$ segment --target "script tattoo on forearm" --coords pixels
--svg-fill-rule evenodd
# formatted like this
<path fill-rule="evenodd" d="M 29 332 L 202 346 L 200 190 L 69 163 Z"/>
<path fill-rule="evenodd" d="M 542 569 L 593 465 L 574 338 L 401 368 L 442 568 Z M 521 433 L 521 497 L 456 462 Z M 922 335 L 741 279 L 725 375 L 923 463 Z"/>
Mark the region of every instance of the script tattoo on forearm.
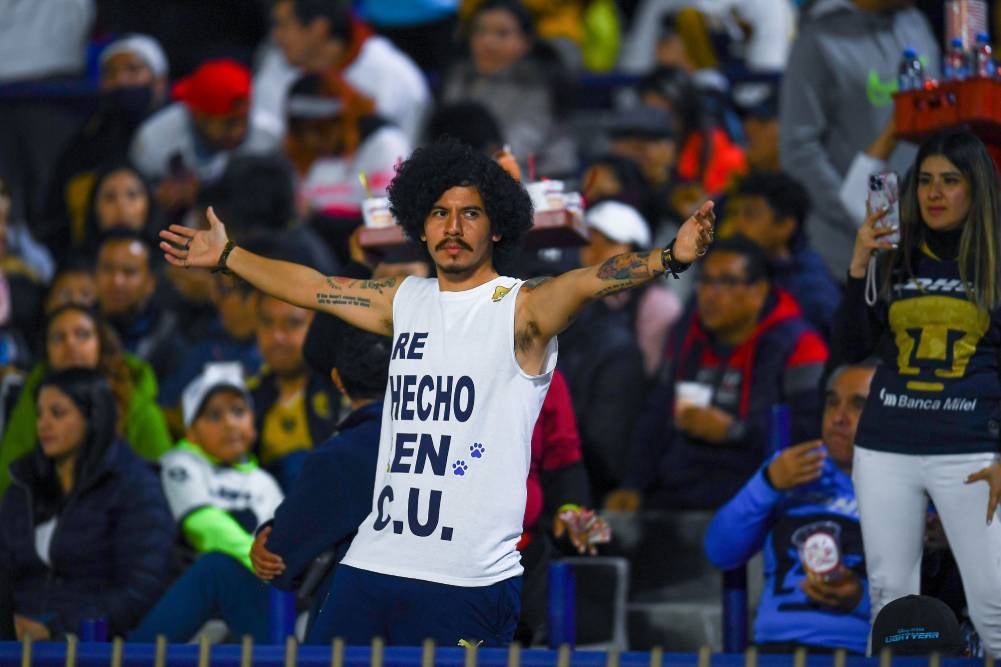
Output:
<path fill-rule="evenodd" d="M 316 296 L 317 303 L 320 305 L 341 305 L 362 307 L 367 308 L 371 308 L 371 299 L 350 295 L 323 293 L 317 293 Z"/>

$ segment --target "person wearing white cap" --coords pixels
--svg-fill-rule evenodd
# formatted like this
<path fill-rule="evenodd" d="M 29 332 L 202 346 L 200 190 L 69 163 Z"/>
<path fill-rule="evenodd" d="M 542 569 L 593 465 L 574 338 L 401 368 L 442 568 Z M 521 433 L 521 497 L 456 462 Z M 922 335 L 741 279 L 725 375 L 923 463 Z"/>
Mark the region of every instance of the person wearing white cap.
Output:
<path fill-rule="evenodd" d="M 161 458 L 162 484 L 172 513 L 188 545 L 202 555 L 162 597 L 128 638 L 133 641 L 151 642 L 161 633 L 171 642 L 187 642 L 206 621 L 221 616 L 234 636 L 252 635 L 256 641 L 268 641 L 267 587 L 254 576 L 249 554 L 255 530 L 272 517 L 283 496 L 275 480 L 247 453 L 255 437 L 252 399 L 246 389 L 240 363 L 208 363 L 201 374 L 187 385 L 181 399 L 186 438 Z"/>
<path fill-rule="evenodd" d="M 675 294 L 656 281 L 635 291 L 615 294 L 589 304 L 580 314 L 576 322 L 560 338 L 560 365 L 570 389 L 580 431 L 585 462 L 594 497 L 600 498 L 618 486 L 624 473 L 623 443 L 629 442 L 629 433 L 643 403 L 647 380 L 644 350 L 649 349 L 651 370 L 655 369 L 670 325 L 681 310 Z M 585 221 L 589 231 L 589 244 L 581 249 L 581 265 L 599 264 L 620 253 L 640 251 L 650 247 L 652 239 L 648 223 L 635 208 L 619 201 L 608 199 L 594 204 L 586 210 Z"/>
<path fill-rule="evenodd" d="M 647 223 L 635 208 L 624 203 L 612 200 L 606 200 L 592 206 L 586 213 L 585 221 L 591 234 L 591 239 L 588 247 L 599 253 L 604 254 L 604 248 L 610 243 L 628 246 L 621 251 L 626 251 L 650 247 L 651 234 Z M 593 263 L 582 257 L 582 262 L 586 265 Z"/>
<path fill-rule="evenodd" d="M 55 165 L 44 204 L 42 223 L 36 232 L 40 240 L 57 252 L 66 253 L 81 242 L 91 192 L 98 167 L 127 157 L 132 138 L 140 123 L 165 103 L 167 95 L 168 62 L 160 45 L 152 36 L 131 33 L 111 43 L 100 54 L 98 110 L 67 143 Z"/>
<path fill-rule="evenodd" d="M 604 260 L 618 253 L 648 249 L 653 241 L 649 224 L 636 208 L 615 200 L 604 200 L 594 204 L 588 209 L 585 220 L 590 232 L 590 243 L 581 258 L 583 265 Z M 681 299 L 676 284 L 669 291 L 663 281 L 655 281 L 644 289 L 632 294 L 631 298 L 638 302 L 634 312 L 635 337 L 643 355 L 644 372 L 650 378 L 659 368 L 669 328 L 681 314 Z"/>

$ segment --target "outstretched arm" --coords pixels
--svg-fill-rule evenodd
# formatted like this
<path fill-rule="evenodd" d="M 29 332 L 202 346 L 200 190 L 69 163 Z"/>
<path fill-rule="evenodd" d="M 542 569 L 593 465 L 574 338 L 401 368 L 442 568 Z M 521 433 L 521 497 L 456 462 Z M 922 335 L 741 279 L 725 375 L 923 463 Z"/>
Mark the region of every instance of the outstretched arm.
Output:
<path fill-rule="evenodd" d="M 160 246 L 169 264 L 185 268 L 218 268 L 222 259 L 225 269 L 236 274 L 260 290 L 274 297 L 304 308 L 326 311 L 361 329 L 383 335 L 392 335 L 392 301 L 400 282 L 393 278 L 378 280 L 360 280 L 338 277 L 328 277 L 306 266 L 262 257 L 237 246 L 232 246 L 226 257 L 222 257 L 229 244 L 223 224 L 210 207 L 207 212 L 209 230 L 197 230 L 176 224 L 160 232 L 161 241 Z"/>
<path fill-rule="evenodd" d="M 661 248 L 648 251 L 627 253 L 612 257 L 601 264 L 574 270 L 544 281 L 532 281 L 520 291 L 516 320 L 516 350 L 523 365 L 534 366 L 534 353 L 540 357 L 548 341 L 567 327 L 576 315 L 588 301 L 640 285 L 665 272 Z M 713 238 L 713 202 L 707 201 L 682 225 L 674 242 L 673 253 L 675 260 L 684 264 L 692 263 L 704 254 Z"/>

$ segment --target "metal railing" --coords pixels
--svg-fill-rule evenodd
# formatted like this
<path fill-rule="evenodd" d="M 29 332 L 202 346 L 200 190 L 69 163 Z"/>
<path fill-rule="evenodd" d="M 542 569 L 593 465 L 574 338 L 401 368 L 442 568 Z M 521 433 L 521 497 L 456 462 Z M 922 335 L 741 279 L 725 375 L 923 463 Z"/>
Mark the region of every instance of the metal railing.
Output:
<path fill-rule="evenodd" d="M 330 646 L 300 646 L 292 636 L 282 645 L 255 645 L 249 636 L 240 644 L 210 644 L 204 635 L 197 644 L 168 644 L 162 636 L 155 644 L 124 643 L 119 637 L 111 642 L 80 642 L 71 636 L 64 642 L 0 642 L 0 664 L 4 667 L 206 667 L 428 667 L 434 665 L 467 667 L 760 667 L 994 667 L 995 659 L 945 658 L 936 654 L 926 657 L 894 657 L 888 649 L 877 657 L 850 656 L 843 650 L 831 655 L 811 655 L 803 648 L 791 655 L 759 654 L 753 647 L 742 653 L 713 653 L 706 647 L 695 653 L 667 653 L 658 647 L 648 652 L 575 651 L 565 644 L 556 650 L 540 649 L 523 649 L 516 643 L 507 648 L 443 647 L 428 641 L 419 647 L 386 647 L 381 639 L 375 639 L 370 646 L 348 646 L 336 639 Z"/>

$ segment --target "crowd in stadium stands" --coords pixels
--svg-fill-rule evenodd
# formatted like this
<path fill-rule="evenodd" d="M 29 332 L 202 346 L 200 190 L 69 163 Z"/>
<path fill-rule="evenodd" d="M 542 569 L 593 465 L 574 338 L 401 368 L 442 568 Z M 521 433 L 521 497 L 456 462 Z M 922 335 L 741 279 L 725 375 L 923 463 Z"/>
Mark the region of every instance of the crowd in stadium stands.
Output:
<path fill-rule="evenodd" d="M 172 223 L 202 229 L 211 205 L 238 246 L 338 276 L 360 279 L 434 275 L 434 266 L 418 247 L 362 248 L 363 200 L 385 196 L 399 164 L 420 146 L 452 136 L 486 155 L 512 154 L 524 180 L 557 179 L 583 195 L 586 246 L 520 250 L 513 276 L 549 275 L 666 245 L 703 201 L 715 201 L 717 241 L 694 270 L 592 301 L 559 337 L 559 363 L 533 435 L 521 551 L 524 570 L 518 640 L 546 643 L 547 568 L 554 559 L 595 551 L 568 523 L 566 508 L 617 513 L 711 511 L 704 552 L 719 569 L 739 567 L 763 551 L 764 583 L 752 639 L 764 651 L 865 651 L 885 646 L 921 652 L 921 639 L 898 634 L 923 623 L 942 630 L 925 650 L 1001 653 L 1001 185 L 983 144 L 960 131 L 920 146 L 896 139 L 892 104 L 900 53 L 913 46 L 938 77 L 942 18 L 939 0 L 420 0 L 227 0 L 198 4 L 163 0 L 0 0 L 0 617 L 0 637 L 62 638 L 93 617 L 134 641 L 188 641 L 214 617 L 228 624 L 228 640 L 268 638 L 269 587 L 293 590 L 309 614 L 305 640 L 327 643 L 340 610 L 330 576 L 371 506 L 390 341 L 264 294 L 229 272 L 186 271 L 164 261 L 158 233 Z M 891 245 L 867 201 L 867 174 L 888 169 L 900 174 L 900 241 Z M 808 560 L 806 541 L 833 534 L 841 553 L 831 572 Z M 773 406 L 788 405 L 788 448 L 774 451 Z"/>

